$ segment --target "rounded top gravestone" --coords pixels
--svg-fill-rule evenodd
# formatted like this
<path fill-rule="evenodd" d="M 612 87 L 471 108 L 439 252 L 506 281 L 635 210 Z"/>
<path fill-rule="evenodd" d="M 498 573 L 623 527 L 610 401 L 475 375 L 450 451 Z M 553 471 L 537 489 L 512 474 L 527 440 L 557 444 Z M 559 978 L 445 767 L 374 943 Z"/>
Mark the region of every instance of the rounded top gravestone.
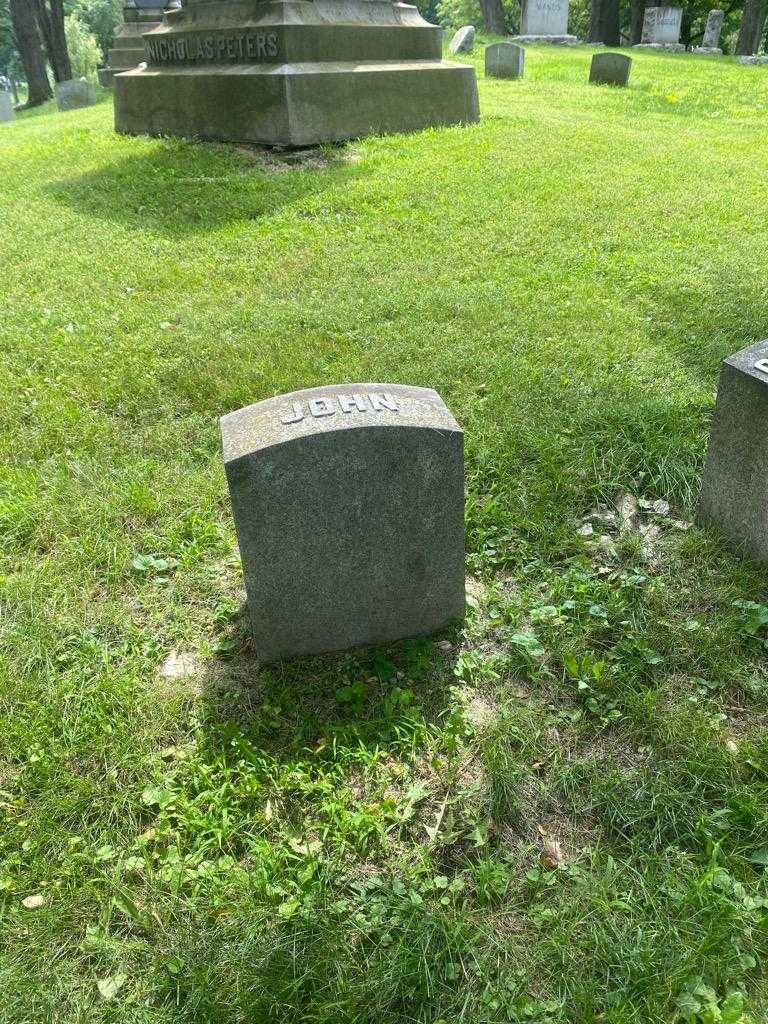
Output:
<path fill-rule="evenodd" d="M 516 79 L 523 77 L 525 52 L 522 46 L 512 43 L 497 43 L 486 47 L 484 56 L 485 62 L 485 74 L 489 77 Z"/>
<path fill-rule="evenodd" d="M 473 48 L 475 40 L 475 28 L 470 25 L 461 28 L 455 33 L 449 45 L 449 52 L 454 53 L 471 52 Z"/>
<path fill-rule="evenodd" d="M 632 61 L 629 57 L 622 54 L 610 52 L 604 52 L 593 55 L 589 78 L 590 83 L 624 86 L 628 83 Z"/>
<path fill-rule="evenodd" d="M 464 614 L 464 504 L 463 433 L 436 391 L 391 384 L 346 384 L 310 389 L 262 401 L 221 418 L 224 461 L 240 549 L 257 656 L 262 661 L 381 643 L 435 631 Z"/>

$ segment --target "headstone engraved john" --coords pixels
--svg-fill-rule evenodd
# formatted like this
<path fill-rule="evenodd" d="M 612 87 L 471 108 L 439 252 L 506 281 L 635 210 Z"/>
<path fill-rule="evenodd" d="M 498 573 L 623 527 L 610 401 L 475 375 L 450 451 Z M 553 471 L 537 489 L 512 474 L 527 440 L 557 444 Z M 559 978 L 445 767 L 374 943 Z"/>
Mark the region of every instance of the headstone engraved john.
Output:
<path fill-rule="evenodd" d="M 515 79 L 522 78 L 524 73 L 524 65 L 525 51 L 523 47 L 513 43 L 497 43 L 486 47 L 484 56 L 485 62 L 485 76 L 507 79 Z"/>
<path fill-rule="evenodd" d="M 81 78 L 55 83 L 54 89 L 58 110 L 67 111 L 90 106 L 96 103 L 96 94 L 94 86 L 85 79 Z"/>
<path fill-rule="evenodd" d="M 720 47 L 720 38 L 725 14 L 724 10 L 715 8 L 709 11 L 703 38 L 701 46 L 694 48 L 694 52 L 701 54 L 722 55 L 722 50 Z"/>
<path fill-rule="evenodd" d="M 605 84 L 617 86 L 627 86 L 632 62 L 630 58 L 622 54 L 609 52 L 603 52 L 594 55 L 592 59 L 589 78 L 590 83 L 597 84 Z"/>
<path fill-rule="evenodd" d="M 563 45 L 576 45 L 578 41 L 577 37 L 568 33 L 568 24 L 569 4 L 568 0 L 521 0 L 522 6 L 520 35 L 512 37 L 513 42 L 524 43 L 533 43 L 542 42 Z"/>
<path fill-rule="evenodd" d="M 165 11 L 162 25 L 144 35 L 144 66 L 115 77 L 115 122 L 117 131 L 132 134 L 166 135 L 285 146 L 301 146 L 352 138 L 371 133 L 400 132 L 480 120 L 474 67 L 442 58 L 442 29 L 426 22 L 414 5 L 394 0 L 319 0 L 279 3 L 262 0 L 187 0 L 181 8 Z"/>
<path fill-rule="evenodd" d="M 463 432 L 437 393 L 429 389 L 385 384 L 349 384 L 304 390 L 257 403 L 221 418 L 223 455 L 242 560 L 257 656 L 263 661 L 374 644 L 433 632 L 464 615 Z"/>
<path fill-rule="evenodd" d="M 652 6 L 645 9 L 642 33 L 640 47 L 666 50 L 671 51 L 685 51 L 685 46 L 679 42 L 682 18 L 682 8 L 671 6 Z"/>
<path fill-rule="evenodd" d="M 453 36 L 449 44 L 449 52 L 453 54 L 467 52 L 471 52 L 474 46 L 475 38 L 475 29 L 471 24 L 460 28 Z"/>
<path fill-rule="evenodd" d="M 698 509 L 698 522 L 718 528 L 734 551 L 759 561 L 768 561 L 768 394 L 768 338 L 725 359 L 722 365 Z"/>
<path fill-rule="evenodd" d="M 163 16 L 163 0 L 126 0 L 123 10 L 123 24 L 116 32 L 112 47 L 107 54 L 107 67 L 98 69 L 99 84 L 106 88 L 112 87 L 115 75 L 136 67 L 145 60 L 143 34 L 153 30 L 161 24 Z"/>

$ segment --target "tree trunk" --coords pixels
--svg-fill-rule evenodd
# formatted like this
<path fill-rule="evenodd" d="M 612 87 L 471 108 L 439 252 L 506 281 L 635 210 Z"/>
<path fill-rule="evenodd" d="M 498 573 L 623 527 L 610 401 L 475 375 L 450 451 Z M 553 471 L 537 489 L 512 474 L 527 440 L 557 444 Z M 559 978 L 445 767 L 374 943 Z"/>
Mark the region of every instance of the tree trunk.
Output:
<path fill-rule="evenodd" d="M 602 29 L 603 37 L 602 42 L 609 46 L 618 46 L 620 43 L 620 21 L 619 0 L 602 0 Z"/>
<path fill-rule="evenodd" d="M 603 38 L 603 16 L 604 0 L 591 0 L 590 9 L 590 16 L 588 32 L 588 41 L 591 43 L 601 43 L 606 41 Z"/>
<path fill-rule="evenodd" d="M 761 27 L 764 18 L 763 7 L 764 0 L 746 0 L 735 50 L 736 54 L 743 55 L 750 55 L 755 52 L 756 44 L 756 37 Z"/>
<path fill-rule="evenodd" d="M 631 20 L 630 39 L 632 44 L 635 45 L 641 42 L 644 17 L 646 5 L 646 0 L 631 0 Z"/>
<path fill-rule="evenodd" d="M 501 0 L 480 0 L 480 4 L 482 11 L 484 22 L 485 32 L 497 35 L 507 35 L 507 29 L 505 16 Z"/>
<path fill-rule="evenodd" d="M 761 6 L 754 37 L 753 40 L 753 53 L 759 53 L 763 39 L 766 15 L 766 4 L 765 0 L 762 0 Z"/>
<path fill-rule="evenodd" d="M 10 0 L 10 12 L 14 43 L 19 53 L 28 85 L 27 107 L 33 107 L 42 104 L 53 96 L 47 74 L 46 61 L 35 13 L 29 0 Z"/>
<path fill-rule="evenodd" d="M 20 100 L 18 90 L 18 84 L 15 77 L 15 74 L 11 74 L 10 79 L 14 103 L 14 106 L 19 106 Z"/>
<path fill-rule="evenodd" d="M 57 82 L 72 80 L 72 70 L 65 36 L 63 0 L 32 0 L 36 8 L 37 16 L 56 83 Z"/>

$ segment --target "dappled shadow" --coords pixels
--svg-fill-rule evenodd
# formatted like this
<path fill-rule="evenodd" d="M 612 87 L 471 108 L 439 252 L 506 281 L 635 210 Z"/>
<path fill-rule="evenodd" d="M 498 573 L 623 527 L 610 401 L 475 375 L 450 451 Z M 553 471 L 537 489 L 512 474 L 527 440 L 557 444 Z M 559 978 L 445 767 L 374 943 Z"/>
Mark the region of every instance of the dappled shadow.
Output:
<path fill-rule="evenodd" d="M 115 222 L 135 231 L 147 231 L 173 239 L 211 232 L 229 224 L 258 221 L 271 216 L 290 205 L 327 190 L 344 186 L 365 172 L 352 158 L 350 148 L 341 146 L 292 152 L 281 152 L 264 148 L 163 140 L 147 154 L 116 161 L 84 175 L 60 178 L 45 187 L 55 200 L 95 218 Z"/>

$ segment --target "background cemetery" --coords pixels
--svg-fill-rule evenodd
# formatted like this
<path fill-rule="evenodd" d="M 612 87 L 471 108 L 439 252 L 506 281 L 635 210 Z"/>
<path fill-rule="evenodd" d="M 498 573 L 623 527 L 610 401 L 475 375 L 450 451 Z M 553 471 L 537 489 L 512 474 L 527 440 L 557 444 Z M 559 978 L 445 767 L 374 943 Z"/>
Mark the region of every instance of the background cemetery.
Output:
<path fill-rule="evenodd" d="M 547 6 L 558 45 L 528 43 L 544 26 L 513 4 L 443 0 L 420 15 L 444 26 L 443 53 L 424 62 L 478 88 L 480 119 L 297 149 L 114 133 L 114 75 L 141 56 L 135 39 L 162 14 L 99 0 L 0 3 L 0 236 L 2 240 L 0 445 L 0 1020 L 10 1022 L 228 1022 L 544 1024 L 754 1024 L 767 1019 L 768 605 L 764 436 L 768 382 L 766 175 L 768 87 L 763 57 L 766 7 L 751 1 L 714 12 L 704 3 L 682 5 L 678 40 L 648 36 L 654 23 L 677 36 L 677 16 L 610 0 Z M 37 47 L 25 67 L 14 41 L 11 16 Z M 361 647 L 360 622 L 380 616 L 380 645 Z M 461 514 L 464 518 L 466 611 L 462 622 Z M 345 545 L 350 522 L 379 530 Z"/>

